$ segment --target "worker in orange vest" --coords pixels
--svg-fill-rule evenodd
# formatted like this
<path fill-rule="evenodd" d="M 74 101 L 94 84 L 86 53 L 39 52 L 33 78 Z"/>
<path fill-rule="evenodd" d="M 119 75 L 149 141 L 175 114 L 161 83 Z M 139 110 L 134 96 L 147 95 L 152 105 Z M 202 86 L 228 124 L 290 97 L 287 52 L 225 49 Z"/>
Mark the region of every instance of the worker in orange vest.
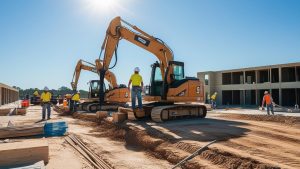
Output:
<path fill-rule="evenodd" d="M 267 110 L 267 114 L 270 115 L 270 109 L 271 111 L 271 112 L 274 116 L 273 104 L 273 100 L 272 96 L 267 92 L 269 91 L 265 91 L 264 94 L 263 100 L 262 103 L 262 107 L 264 107 L 264 103 L 266 103 Z"/>

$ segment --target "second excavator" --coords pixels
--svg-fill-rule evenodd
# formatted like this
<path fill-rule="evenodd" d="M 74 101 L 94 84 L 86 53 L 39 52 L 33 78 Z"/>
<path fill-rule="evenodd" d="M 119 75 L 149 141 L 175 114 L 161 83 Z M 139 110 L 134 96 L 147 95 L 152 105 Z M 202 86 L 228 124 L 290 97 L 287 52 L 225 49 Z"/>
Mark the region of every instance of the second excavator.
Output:
<path fill-rule="evenodd" d="M 130 92 L 126 85 L 118 85 L 116 78 L 113 72 L 109 71 L 106 71 L 105 76 L 105 78 L 108 83 L 108 88 L 105 87 L 105 84 L 101 84 L 103 85 L 103 93 L 105 100 L 104 105 L 104 109 L 116 109 L 120 106 L 126 106 L 127 102 L 131 101 L 130 100 Z M 90 84 L 89 90 L 89 94 L 88 98 L 83 100 L 79 105 L 79 109 L 77 110 L 82 110 L 92 112 L 99 110 L 99 94 L 100 84 L 99 80 L 92 80 L 88 83 Z M 98 70 L 102 68 L 102 64 L 100 60 L 96 59 L 94 64 L 83 60 L 79 60 L 76 65 L 71 84 L 73 91 L 76 91 L 81 72 L 81 70 L 86 70 L 95 73 L 99 75 L 99 71 Z"/>
<path fill-rule="evenodd" d="M 167 44 L 160 39 L 150 35 L 133 25 L 123 20 L 119 17 L 115 17 L 111 22 L 106 32 L 106 36 L 102 45 L 100 55 L 101 56 L 104 50 L 103 65 L 99 70 L 100 74 L 100 93 L 103 92 L 103 85 L 106 72 L 109 71 L 112 58 L 115 52 L 116 57 L 118 45 L 121 39 L 125 39 L 133 44 L 142 48 L 155 55 L 158 61 L 152 64 L 152 68 L 150 81 L 150 85 L 146 87 L 146 96 L 144 96 L 144 102 L 148 102 L 143 105 L 144 111 L 138 115 L 136 111 L 133 111 L 135 118 L 141 118 L 150 116 L 153 121 L 159 122 L 186 117 L 205 118 L 207 111 L 206 107 L 202 104 L 204 100 L 203 84 L 197 78 L 185 76 L 184 63 L 179 61 L 175 61 L 172 50 L 167 45 Z M 104 96 L 100 94 L 100 106 L 102 106 L 104 102 Z"/>

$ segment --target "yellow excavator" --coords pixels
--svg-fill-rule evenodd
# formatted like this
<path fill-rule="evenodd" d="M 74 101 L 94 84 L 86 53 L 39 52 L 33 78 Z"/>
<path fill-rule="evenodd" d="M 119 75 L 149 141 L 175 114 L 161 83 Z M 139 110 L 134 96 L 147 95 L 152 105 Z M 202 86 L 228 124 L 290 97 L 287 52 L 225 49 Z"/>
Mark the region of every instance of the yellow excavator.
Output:
<path fill-rule="evenodd" d="M 104 50 L 103 63 L 103 67 L 99 70 L 100 74 L 100 85 L 104 83 L 104 78 L 106 73 L 111 68 L 109 67 L 114 53 L 117 61 L 117 54 L 118 44 L 120 40 L 124 39 L 140 47 L 153 54 L 158 60 L 152 66 L 150 85 L 146 87 L 144 99 L 147 103 L 143 104 L 144 113 L 138 115 L 135 111 L 133 111 L 135 118 L 142 118 L 150 116 L 153 121 L 157 122 L 161 122 L 174 119 L 186 117 L 203 118 L 206 116 L 207 110 L 204 104 L 199 104 L 204 102 L 204 86 L 197 78 L 191 77 L 185 77 L 184 66 L 184 62 L 175 61 L 172 50 L 168 46 L 167 44 L 160 39 L 148 34 L 137 27 L 125 21 L 119 17 L 115 17 L 110 23 L 107 29 L 105 38 L 102 45 L 99 60 Z M 104 102 L 104 96 L 99 94 L 100 109 Z M 103 84 L 99 87 L 103 88 Z M 100 89 L 100 93 L 104 90 Z M 113 67 L 117 64 L 115 63 Z"/>
<path fill-rule="evenodd" d="M 130 100 L 130 92 L 126 85 L 118 85 L 117 82 L 116 78 L 113 72 L 109 71 L 106 71 L 105 75 L 105 79 L 106 79 L 108 83 L 108 87 L 107 89 L 104 83 L 103 86 L 103 91 L 105 98 L 105 108 L 103 109 L 116 109 L 120 106 L 125 106 Z M 88 83 L 90 84 L 89 90 L 89 94 L 88 98 L 84 100 L 79 105 L 79 109 L 77 110 L 82 110 L 92 112 L 99 110 L 99 95 L 98 97 L 100 86 L 99 88 L 100 83 L 99 80 L 92 80 Z M 81 70 L 86 70 L 95 73 L 99 75 L 99 74 L 98 70 L 102 68 L 102 64 L 100 60 L 96 59 L 94 64 L 83 60 L 79 60 L 76 65 L 71 84 L 73 91 L 76 91 L 81 72 Z"/>

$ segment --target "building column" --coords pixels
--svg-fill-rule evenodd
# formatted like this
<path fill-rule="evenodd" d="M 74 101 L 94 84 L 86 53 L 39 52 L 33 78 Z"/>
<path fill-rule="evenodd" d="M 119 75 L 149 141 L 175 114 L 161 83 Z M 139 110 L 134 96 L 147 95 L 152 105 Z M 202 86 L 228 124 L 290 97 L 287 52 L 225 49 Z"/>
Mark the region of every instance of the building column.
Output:
<path fill-rule="evenodd" d="M 282 68 L 280 67 L 278 68 L 279 78 L 279 105 L 282 105 L 282 86 L 281 88 L 282 80 Z"/>

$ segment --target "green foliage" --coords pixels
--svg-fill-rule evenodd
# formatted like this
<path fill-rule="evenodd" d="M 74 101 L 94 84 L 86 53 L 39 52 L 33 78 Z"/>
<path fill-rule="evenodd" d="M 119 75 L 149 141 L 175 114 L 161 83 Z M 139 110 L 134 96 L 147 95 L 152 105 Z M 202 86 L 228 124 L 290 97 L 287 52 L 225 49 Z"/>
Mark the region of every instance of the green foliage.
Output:
<path fill-rule="evenodd" d="M 74 93 L 73 90 L 65 86 L 63 86 L 59 88 L 57 89 L 59 90 L 53 89 L 48 90 L 51 92 L 53 96 L 59 96 L 57 95 L 63 96 L 67 94 L 72 94 Z M 33 96 L 33 94 L 35 90 L 35 88 L 23 89 L 22 89 L 18 87 L 14 86 L 14 88 L 19 89 L 19 95 L 20 99 L 22 99 L 26 97 L 26 95 L 29 95 L 29 97 Z M 88 96 L 88 91 L 82 90 L 80 90 L 80 94 L 81 98 L 87 98 Z M 39 92 L 40 94 L 44 91 L 40 89 L 39 88 Z"/>

